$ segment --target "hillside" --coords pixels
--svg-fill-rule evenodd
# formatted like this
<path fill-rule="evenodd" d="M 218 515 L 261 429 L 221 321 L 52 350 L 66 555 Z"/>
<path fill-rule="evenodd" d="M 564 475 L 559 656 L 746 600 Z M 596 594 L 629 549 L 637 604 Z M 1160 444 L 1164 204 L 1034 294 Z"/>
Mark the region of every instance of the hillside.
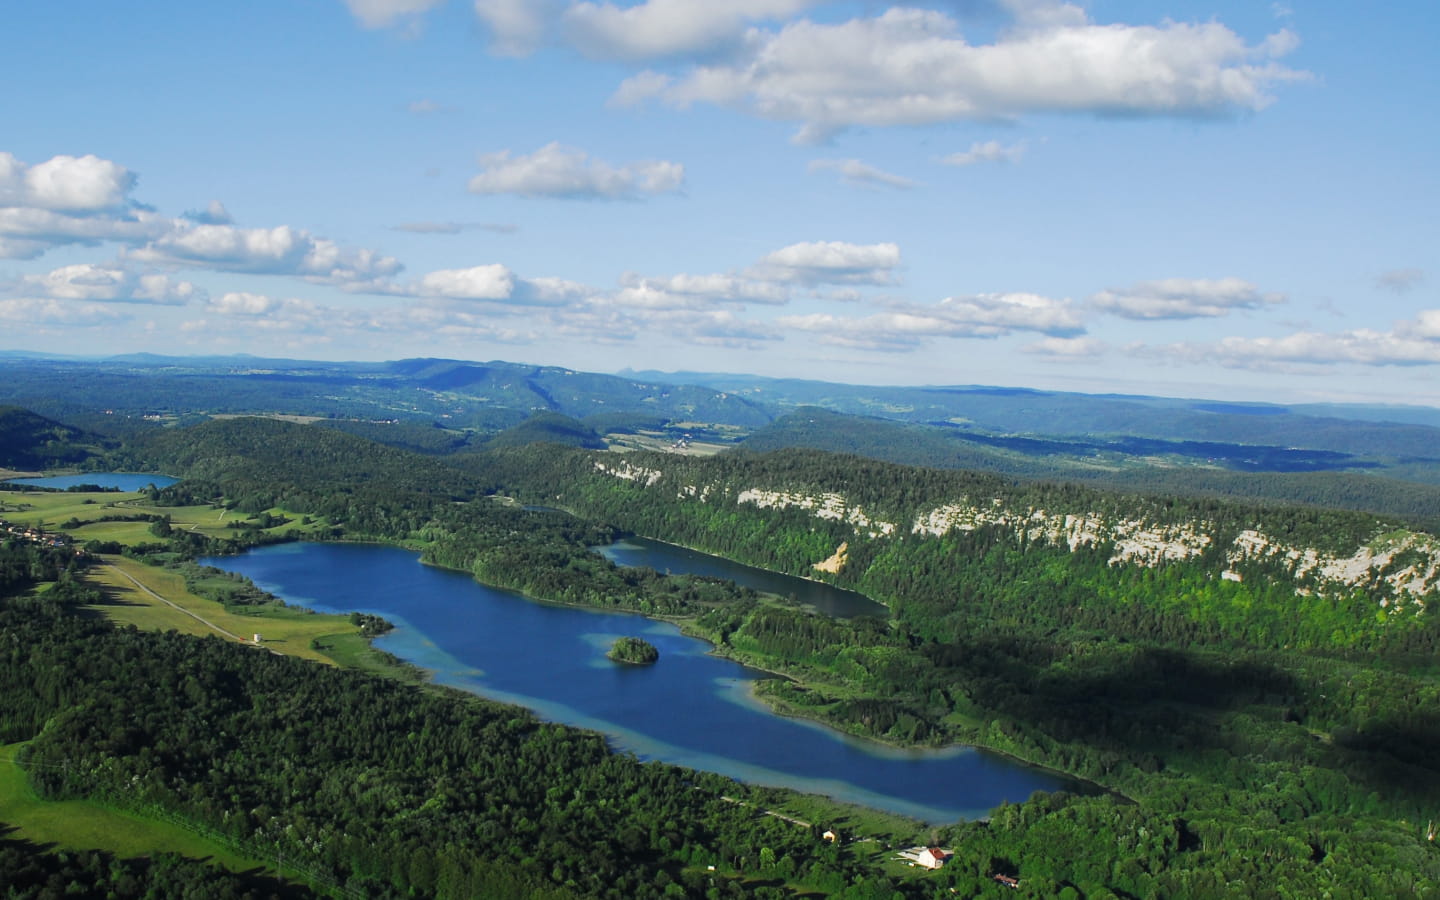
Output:
<path fill-rule="evenodd" d="M 21 470 L 39 470 L 81 463 L 102 449 L 99 437 L 36 414 L 20 407 L 0 406 L 0 467 Z"/>
<path fill-rule="evenodd" d="M 899 610 L 918 603 L 945 620 L 963 614 L 950 585 L 987 585 L 974 599 L 989 611 L 1038 577 L 1047 585 L 1042 606 L 1028 600 L 1029 613 L 1061 626 L 1075 619 L 1064 598 L 1097 593 L 1123 605 L 1138 604 L 1159 615 L 1195 622 L 1255 646 L 1392 646 L 1433 631 L 1440 574 L 1440 541 L 1393 518 L 1324 509 L 1106 491 L 1061 484 L 1012 481 L 990 475 L 911 468 L 846 456 L 799 451 L 689 459 L 663 454 L 598 455 L 556 452 L 499 458 L 491 476 L 508 486 L 546 490 L 549 500 L 632 529 L 795 574 L 822 577 L 871 594 Z M 991 548 L 1025 555 L 1025 565 L 985 566 Z M 845 562 L 822 575 L 815 565 L 833 557 L 844 546 Z M 937 580 L 914 578 L 929 570 Z"/>
<path fill-rule="evenodd" d="M 806 407 L 785 415 L 747 437 L 738 449 L 761 454 L 795 447 L 851 454 L 902 465 L 981 470 L 1029 480 L 1075 481 L 1119 491 L 1228 497 L 1339 508 L 1403 517 L 1429 527 L 1440 524 L 1440 485 L 1408 483 L 1401 478 L 1433 479 L 1434 469 L 1424 465 L 1386 466 L 1338 452 L 1206 442 L 1184 442 L 1134 438 L 1083 438 L 1002 436 L 949 426 L 925 425 Z"/>

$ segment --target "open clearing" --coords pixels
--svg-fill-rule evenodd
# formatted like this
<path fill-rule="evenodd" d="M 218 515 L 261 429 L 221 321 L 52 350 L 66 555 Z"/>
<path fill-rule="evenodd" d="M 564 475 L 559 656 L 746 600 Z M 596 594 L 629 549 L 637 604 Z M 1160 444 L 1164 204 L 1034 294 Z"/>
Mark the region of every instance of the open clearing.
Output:
<path fill-rule="evenodd" d="M 41 844 L 52 844 L 65 849 L 100 849 L 125 857 L 145 856 L 162 852 L 172 852 L 196 859 L 208 860 L 236 872 L 264 868 L 262 863 L 235 853 L 224 846 L 178 826 L 113 810 L 93 802 L 82 800 L 51 801 L 38 798 L 30 786 L 25 773 L 15 761 L 23 744 L 0 745 L 0 805 L 5 823 L 19 828 L 16 836 Z"/>
<path fill-rule="evenodd" d="M 294 610 L 262 610 L 253 615 L 233 613 L 219 603 L 195 595 L 186 590 L 183 578 L 177 573 L 149 566 L 125 557 L 108 555 L 100 557 L 103 563 L 86 574 L 87 580 L 101 589 L 107 599 L 93 608 L 120 624 L 131 624 L 146 630 L 176 630 L 182 633 L 248 641 L 254 633 L 261 633 L 263 646 L 276 652 L 327 663 L 336 662 L 329 656 L 311 647 L 311 640 L 320 639 L 322 643 L 343 635 L 358 634 L 358 629 L 344 616 L 312 614 Z"/>

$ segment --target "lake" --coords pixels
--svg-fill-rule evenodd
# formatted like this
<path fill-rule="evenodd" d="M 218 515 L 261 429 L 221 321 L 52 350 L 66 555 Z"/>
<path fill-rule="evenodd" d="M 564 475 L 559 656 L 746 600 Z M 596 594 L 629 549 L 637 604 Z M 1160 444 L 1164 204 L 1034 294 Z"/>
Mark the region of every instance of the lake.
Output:
<path fill-rule="evenodd" d="M 376 646 L 433 673 L 434 681 L 532 709 L 544 719 L 604 732 L 614 747 L 640 756 L 719 773 L 747 782 L 790 787 L 938 823 L 982 816 L 1003 801 L 1021 801 L 1037 790 L 1085 789 L 1076 782 L 977 749 L 905 750 L 845 736 L 816 723 L 777 716 L 752 697 L 751 685 L 766 674 L 708 654 L 709 644 L 683 635 L 674 626 L 633 615 L 551 605 L 479 584 L 467 575 L 421 564 L 414 552 L 380 545 L 291 543 L 257 549 L 241 556 L 210 558 L 202 562 L 243 575 L 290 602 L 325 612 L 361 611 L 383 616 L 398 627 L 375 642 Z M 623 635 L 642 636 L 660 651 L 659 663 L 646 667 L 621 666 L 604 657 L 612 641 Z"/>
<path fill-rule="evenodd" d="M 724 578 L 758 591 L 775 594 L 827 615 L 843 618 L 862 616 L 888 617 L 888 608 L 859 593 L 841 589 L 825 583 L 791 576 L 741 564 L 724 558 L 642 537 L 631 537 L 594 549 L 616 565 L 629 567 L 644 566 L 663 573 L 689 574 Z"/>
<path fill-rule="evenodd" d="M 129 473 L 98 473 L 9 479 L 4 483 L 57 489 L 62 490 L 79 485 L 97 485 L 104 488 L 130 492 L 142 490 L 152 484 L 161 488 L 176 483 L 179 479 L 164 475 Z"/>

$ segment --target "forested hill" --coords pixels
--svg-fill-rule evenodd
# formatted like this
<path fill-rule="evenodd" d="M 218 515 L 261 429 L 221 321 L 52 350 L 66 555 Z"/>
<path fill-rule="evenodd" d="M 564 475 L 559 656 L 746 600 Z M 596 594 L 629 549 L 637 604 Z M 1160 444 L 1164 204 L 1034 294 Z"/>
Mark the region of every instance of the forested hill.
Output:
<path fill-rule="evenodd" d="M 983 431 L 1004 434 L 1088 435 L 1129 435 L 1168 440 L 1208 441 L 1331 450 L 1348 454 L 1435 458 L 1440 431 L 1440 411 L 1422 407 L 1387 409 L 1383 407 L 1230 403 L 1204 400 L 1127 395 L 1101 395 L 995 386 L 875 386 L 739 375 L 645 372 L 634 376 L 696 385 L 763 402 L 778 415 L 810 405 L 848 414 L 875 416 L 909 422 L 965 424 Z"/>
<path fill-rule="evenodd" d="M 1429 527 L 1440 524 L 1440 485 L 1399 480 L 1379 473 L 1394 468 L 1336 451 L 1159 439 L 1009 436 L 803 407 L 750 434 L 738 447 L 744 452 L 763 453 L 796 447 L 851 454 L 902 465 L 981 470 L 1018 478 L 1075 481 L 1119 491 L 1230 497 L 1340 508 L 1406 517 Z M 1405 473 L 1423 480 L 1430 477 L 1414 467 Z"/>
<path fill-rule="evenodd" d="M 599 455 L 548 448 L 496 457 L 489 476 L 536 497 L 633 529 L 792 573 L 833 579 L 896 605 L 924 603 L 940 618 L 956 614 L 955 590 L 994 598 L 1021 591 L 1076 599 L 1097 593 L 1229 630 L 1233 636 L 1266 645 L 1340 646 L 1370 643 L 1429 621 L 1440 579 L 1440 544 L 1434 536 L 1373 515 L 1301 507 L 1261 506 L 1207 499 L 1122 494 L 1063 484 L 1013 481 L 991 475 L 907 467 L 806 450 L 697 459 L 664 454 Z M 1116 585 L 1139 578 L 1146 584 L 1174 582 L 1167 591 Z M 828 559 L 834 574 L 822 576 L 815 567 Z M 1062 621 L 1069 613 L 1056 607 L 1049 614 Z"/>
<path fill-rule="evenodd" d="M 434 458 L 334 430 L 257 417 L 244 417 L 207 422 L 187 428 L 155 431 L 134 440 L 128 447 L 138 464 L 181 475 L 190 480 L 240 486 L 256 491 L 301 491 L 316 496 L 348 496 L 367 488 L 395 494 L 468 499 L 484 489 L 480 480 Z M 283 505 L 285 496 L 255 497 L 264 506 Z"/>
<path fill-rule="evenodd" d="M 0 406 L 0 468 L 35 470 L 79 463 L 93 455 L 101 448 L 102 439 L 98 437 L 15 406 Z"/>

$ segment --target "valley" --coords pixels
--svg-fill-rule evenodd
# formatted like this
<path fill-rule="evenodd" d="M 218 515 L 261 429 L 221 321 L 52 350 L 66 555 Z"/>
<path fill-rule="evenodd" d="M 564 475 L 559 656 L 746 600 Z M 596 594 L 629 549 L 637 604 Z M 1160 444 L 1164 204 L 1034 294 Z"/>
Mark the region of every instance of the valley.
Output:
<path fill-rule="evenodd" d="M 1387 511 L 1390 476 L 1355 470 L 1337 484 L 1374 484 L 1348 508 L 1278 501 L 1279 489 L 1240 499 L 1223 491 L 1117 491 L 1089 481 L 975 471 L 809 447 L 747 448 L 737 426 L 697 418 L 635 428 L 652 443 L 624 446 L 614 408 L 595 422 L 517 410 L 472 430 L 416 425 L 352 427 L 341 419 L 313 418 L 320 399 L 218 416 L 176 410 L 163 421 L 71 433 L 37 419 L 19 431 L 88 448 L 76 466 L 170 473 L 180 480 L 126 493 L 40 490 L 2 492 L 0 518 L 65 536 L 66 544 L 6 543 L 0 739 L 14 746 L 36 802 L 88 802 L 125 813 L 175 817 L 251 859 L 283 856 L 292 890 L 342 896 L 948 896 L 1010 890 L 995 875 L 1019 873 L 1020 890 L 1037 896 L 1225 896 L 1228 884 L 1423 897 L 1440 876 L 1424 824 L 1440 811 L 1440 773 L 1428 751 L 1439 729 L 1440 550 L 1417 501 Z M 670 623 L 713 646 L 713 653 L 784 677 L 755 682 L 753 697 L 827 735 L 818 746 L 895 748 L 861 752 L 850 775 L 828 778 L 818 768 L 823 751 L 775 735 L 759 742 L 767 752 L 795 744 L 806 776 L 785 782 L 547 690 L 670 680 L 685 659 L 710 659 Z M 205 566 L 365 548 L 407 551 L 467 588 L 516 592 L 582 617 L 569 647 L 543 650 L 519 641 L 520 621 L 458 625 L 490 601 L 447 599 L 436 588 L 382 588 L 357 559 L 306 575 L 348 586 L 315 614 L 283 604 L 266 589 L 309 604 L 319 591 L 256 572 L 259 584 Z M 863 773 L 881 777 L 865 753 L 946 759 L 967 745 L 986 749 L 1079 781 L 1006 795 L 1004 804 L 919 789 L 902 820 L 778 787 L 780 783 L 865 805 L 887 805 L 839 783 Z M 682 547 L 859 600 L 809 600 L 798 587 L 749 587 L 740 569 L 693 575 L 673 554 Z M 691 705 L 698 732 L 720 714 L 697 703 L 713 675 L 669 685 L 690 697 L 617 701 L 649 721 L 679 724 L 667 711 Z M 617 671 L 603 653 L 629 625 L 660 648 L 655 666 Z M 941 870 L 895 868 L 889 847 L 942 846 L 955 858 Z M 828 442 L 854 436 L 854 420 L 805 412 Z M 519 654 L 536 678 L 528 688 L 505 683 L 504 653 Z M 491 635 L 499 642 L 469 658 L 450 646 L 465 633 Z M 844 823 L 842 844 L 757 809 L 809 823 Z M 1036 459 L 1063 461 L 1078 441 L 1026 446 Z M 1244 478 L 1334 477 L 1333 473 L 1238 472 Z M 643 782 L 657 803 L 646 811 L 625 798 Z M 755 725 L 714 725 L 715 735 L 757 734 Z M 408 621 L 433 596 L 429 625 Z M 535 865 L 534 846 L 546 847 L 551 867 Z M 86 660 L 60 679 L 61 658 Z"/>

